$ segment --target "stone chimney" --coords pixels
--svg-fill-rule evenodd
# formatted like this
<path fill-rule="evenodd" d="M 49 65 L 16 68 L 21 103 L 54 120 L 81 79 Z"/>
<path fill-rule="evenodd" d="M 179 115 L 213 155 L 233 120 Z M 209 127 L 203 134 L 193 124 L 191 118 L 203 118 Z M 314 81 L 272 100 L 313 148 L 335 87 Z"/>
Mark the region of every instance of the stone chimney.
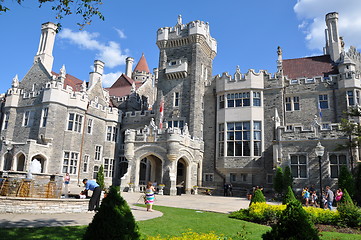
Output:
<path fill-rule="evenodd" d="M 40 39 L 39 46 L 36 56 L 34 58 L 34 63 L 38 61 L 40 58 L 40 60 L 49 73 L 51 73 L 52 69 L 53 61 L 54 59 L 52 55 L 55 39 L 57 27 L 54 23 L 48 22 L 43 24 L 42 23 L 41 35 Z"/>
<path fill-rule="evenodd" d="M 332 12 L 327 14 L 325 18 L 326 22 L 327 29 L 325 30 L 326 34 L 326 54 L 329 54 L 331 58 L 334 62 L 338 61 L 340 59 L 341 49 L 341 42 L 338 30 L 338 13 L 336 12 Z"/>
<path fill-rule="evenodd" d="M 134 60 L 132 57 L 127 57 L 126 60 L 126 73 L 125 71 L 126 77 L 127 75 L 130 79 L 132 76 L 132 71 Z"/>
<path fill-rule="evenodd" d="M 90 88 L 98 81 L 100 81 L 103 74 L 104 68 L 104 62 L 103 62 L 99 60 L 95 60 L 94 63 L 94 72 L 90 72 L 89 83 L 88 89 L 89 88 Z"/>

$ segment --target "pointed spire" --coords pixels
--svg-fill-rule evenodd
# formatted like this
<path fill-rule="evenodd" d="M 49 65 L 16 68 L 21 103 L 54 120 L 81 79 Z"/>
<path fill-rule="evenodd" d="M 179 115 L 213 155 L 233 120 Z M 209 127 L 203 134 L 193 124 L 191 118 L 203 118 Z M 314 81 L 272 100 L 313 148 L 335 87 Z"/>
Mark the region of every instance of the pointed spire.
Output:
<path fill-rule="evenodd" d="M 237 81 L 241 79 L 242 76 L 241 75 L 240 68 L 238 64 L 236 67 L 236 71 L 234 75 L 234 79 Z"/>
<path fill-rule="evenodd" d="M 278 72 L 281 72 L 283 69 L 282 60 L 283 62 L 282 55 L 282 50 L 280 46 L 278 46 L 277 51 L 278 56 L 277 65 Z"/>
<path fill-rule="evenodd" d="M 178 14 L 177 25 L 182 25 L 182 17 L 183 16 L 179 15 Z"/>
<path fill-rule="evenodd" d="M 60 81 L 60 82 L 64 83 L 66 76 L 66 70 L 65 65 L 62 65 L 62 66 L 59 72 L 61 73 L 59 74 L 58 78 Z"/>
<path fill-rule="evenodd" d="M 81 91 L 84 92 L 86 91 L 86 81 L 84 80 L 81 85 Z"/>
<path fill-rule="evenodd" d="M 18 88 L 19 84 L 18 75 L 16 74 L 13 79 L 12 82 L 12 88 Z"/>
<path fill-rule="evenodd" d="M 150 73 L 150 72 L 146 59 L 144 55 L 144 53 L 142 53 L 142 55 L 139 61 L 134 70 L 134 72 L 138 71 L 139 72 L 143 72 Z"/>

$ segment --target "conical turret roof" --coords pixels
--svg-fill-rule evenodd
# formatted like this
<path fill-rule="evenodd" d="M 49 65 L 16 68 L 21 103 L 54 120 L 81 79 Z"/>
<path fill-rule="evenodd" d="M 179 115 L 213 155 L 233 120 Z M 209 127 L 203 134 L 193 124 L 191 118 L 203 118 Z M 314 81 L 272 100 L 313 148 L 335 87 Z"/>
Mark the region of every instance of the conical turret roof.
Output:
<path fill-rule="evenodd" d="M 144 55 L 144 53 L 142 53 L 142 55 L 136 66 L 134 70 L 134 72 L 138 71 L 139 72 L 143 72 L 150 73 L 150 72 L 146 59 Z"/>

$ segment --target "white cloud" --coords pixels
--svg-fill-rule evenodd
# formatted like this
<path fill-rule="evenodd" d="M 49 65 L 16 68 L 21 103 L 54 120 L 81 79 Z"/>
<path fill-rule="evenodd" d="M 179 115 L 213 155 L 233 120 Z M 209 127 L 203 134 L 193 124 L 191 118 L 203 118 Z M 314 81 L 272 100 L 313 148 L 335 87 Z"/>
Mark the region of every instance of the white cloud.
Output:
<path fill-rule="evenodd" d="M 102 82 L 104 87 L 109 87 L 121 76 L 122 72 L 109 72 L 111 73 L 103 74 Z"/>
<path fill-rule="evenodd" d="M 308 47 L 313 50 L 317 50 L 321 51 L 325 45 L 325 38 L 324 29 L 326 28 L 325 21 L 325 15 L 330 12 L 339 12 L 339 33 L 343 38 L 347 46 L 352 45 L 360 49 L 361 47 L 361 5 L 361 0 L 299 0 L 294 6 L 294 10 L 301 22 L 299 28 L 304 32 Z"/>
<path fill-rule="evenodd" d="M 120 38 L 122 39 L 126 38 L 126 36 L 124 32 L 124 31 L 114 27 L 115 30 Z"/>
<path fill-rule="evenodd" d="M 106 67 L 113 68 L 117 66 L 124 65 L 128 50 L 126 48 L 123 52 L 119 44 L 113 41 L 107 43 L 103 43 L 96 39 L 99 35 L 99 33 L 90 33 L 86 31 L 73 32 L 72 30 L 65 28 L 58 35 L 60 38 L 69 40 L 72 43 L 79 46 L 80 48 L 92 50 L 97 52 L 95 57 L 104 62 Z"/>

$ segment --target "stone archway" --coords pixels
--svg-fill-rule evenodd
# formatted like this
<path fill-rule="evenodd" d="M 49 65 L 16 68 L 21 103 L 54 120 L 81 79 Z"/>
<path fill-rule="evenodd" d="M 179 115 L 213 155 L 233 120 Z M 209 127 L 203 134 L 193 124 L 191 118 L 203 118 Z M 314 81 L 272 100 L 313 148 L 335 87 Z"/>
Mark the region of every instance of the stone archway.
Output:
<path fill-rule="evenodd" d="M 189 187 L 187 184 L 188 180 L 187 178 L 188 172 L 188 165 L 186 161 L 182 158 L 180 158 L 177 163 L 177 169 L 176 180 L 177 192 L 179 195 L 179 190 L 181 194 L 182 193 L 186 193 L 186 189 L 190 188 Z M 179 189 L 180 187 L 180 190 Z"/>
<path fill-rule="evenodd" d="M 46 158 L 43 156 L 39 154 L 38 154 L 34 156 L 33 156 L 31 160 L 31 162 L 35 160 L 39 161 L 41 166 L 40 173 L 45 173 L 46 171 Z"/>
<path fill-rule="evenodd" d="M 148 181 L 154 182 L 161 183 L 163 179 L 162 172 L 162 161 L 157 157 L 153 155 L 148 155 L 150 156 L 145 157 L 140 161 L 139 172 L 139 185 L 146 185 Z"/>
<path fill-rule="evenodd" d="M 22 153 L 21 153 L 17 155 L 17 159 L 16 170 L 19 171 L 25 171 L 25 155 Z"/>
<path fill-rule="evenodd" d="M 13 159 L 13 155 L 9 152 L 7 152 L 4 156 L 4 161 L 3 170 L 7 171 L 11 170 Z"/>

